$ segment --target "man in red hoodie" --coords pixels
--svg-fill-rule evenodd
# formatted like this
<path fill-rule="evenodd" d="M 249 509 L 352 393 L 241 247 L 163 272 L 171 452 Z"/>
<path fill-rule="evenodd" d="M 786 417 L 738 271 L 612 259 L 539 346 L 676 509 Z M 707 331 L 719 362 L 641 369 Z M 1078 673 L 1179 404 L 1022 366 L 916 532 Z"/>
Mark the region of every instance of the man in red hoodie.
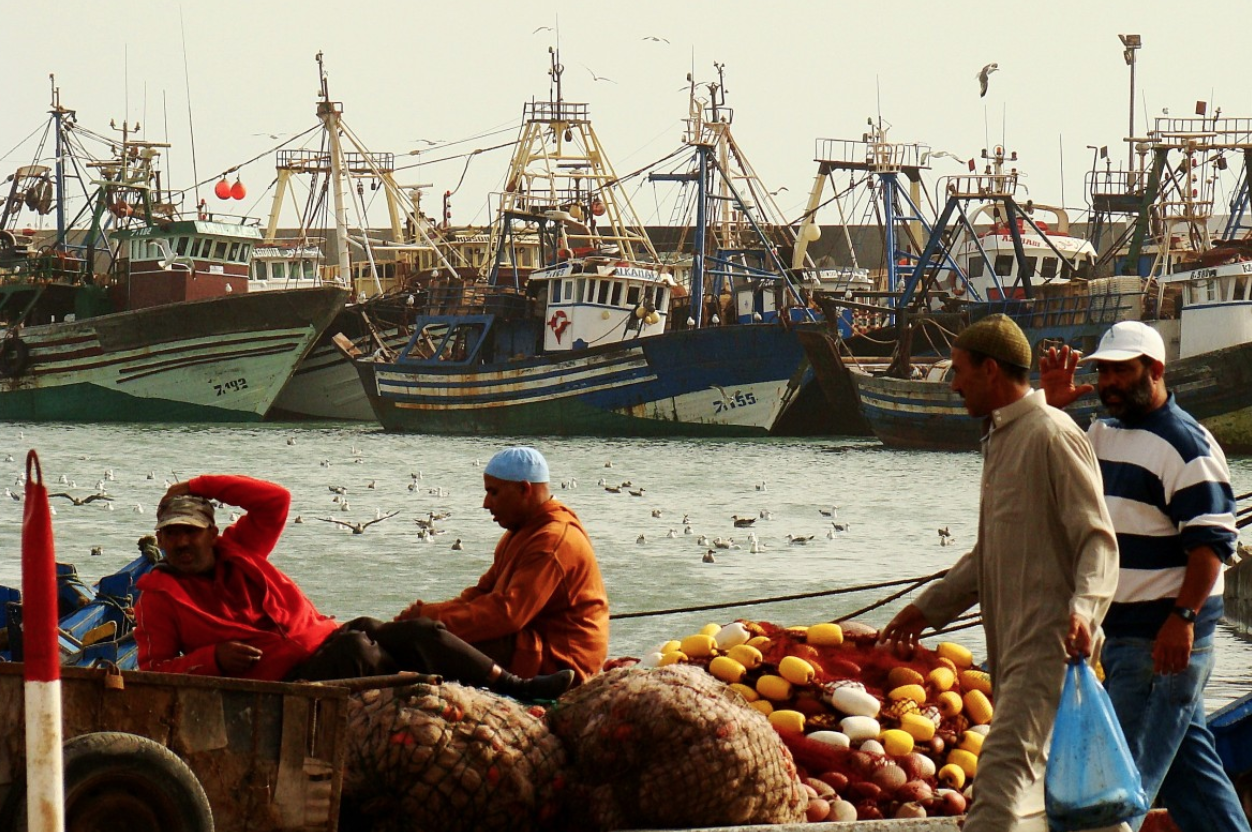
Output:
<path fill-rule="evenodd" d="M 397 617 L 397 621 L 424 617 L 440 621 L 453 633 L 482 650 L 516 675 L 531 675 L 573 669 L 580 682 L 600 670 L 608 651 L 609 612 L 607 595 L 587 532 L 574 512 L 551 497 L 547 461 L 532 447 L 513 447 L 497 453 L 484 469 L 485 507 L 506 531 L 496 546 L 493 564 L 474 586 L 466 589 L 457 598 L 437 603 L 415 602 Z"/>
<path fill-rule="evenodd" d="M 342 625 L 319 612 L 295 583 L 268 560 L 284 528 L 290 502 L 290 492 L 276 484 L 241 476 L 209 474 L 170 487 L 157 510 L 157 539 L 166 557 L 136 584 L 141 591 L 135 610 L 139 666 L 142 670 L 292 681 L 369 676 L 408 670 L 442 675 L 450 679 L 524 698 L 555 698 L 574 682 L 573 672 L 521 680 L 429 618 L 389 624 L 363 617 Z M 240 507 L 247 513 L 219 535 L 212 500 Z"/>

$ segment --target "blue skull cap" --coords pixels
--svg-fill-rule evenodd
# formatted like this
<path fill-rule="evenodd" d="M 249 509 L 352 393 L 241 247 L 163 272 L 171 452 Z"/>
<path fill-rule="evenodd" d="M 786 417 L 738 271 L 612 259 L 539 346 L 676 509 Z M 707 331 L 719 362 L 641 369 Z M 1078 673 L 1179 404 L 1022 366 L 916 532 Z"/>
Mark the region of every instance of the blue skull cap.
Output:
<path fill-rule="evenodd" d="M 513 447 L 498 452 L 488 463 L 484 470 L 485 474 L 504 481 L 542 483 L 549 483 L 549 470 L 545 459 L 536 449 L 529 447 Z"/>

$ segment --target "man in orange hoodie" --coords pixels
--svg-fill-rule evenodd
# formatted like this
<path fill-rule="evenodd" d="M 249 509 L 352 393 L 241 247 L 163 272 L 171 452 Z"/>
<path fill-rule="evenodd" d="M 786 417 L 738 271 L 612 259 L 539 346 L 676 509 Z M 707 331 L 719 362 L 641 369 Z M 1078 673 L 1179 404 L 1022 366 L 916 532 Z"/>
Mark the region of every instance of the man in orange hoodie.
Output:
<path fill-rule="evenodd" d="M 497 453 L 484 469 L 485 507 L 506 531 L 496 546 L 493 564 L 477 583 L 453 599 L 435 603 L 415 602 L 397 617 L 400 621 L 424 616 L 443 623 L 449 631 L 474 645 L 516 675 L 529 676 L 573 669 L 580 682 L 599 671 L 608 653 L 609 615 L 607 595 L 588 534 L 574 512 L 554 499 L 549 489 L 549 472 L 545 458 L 532 447 L 513 447 Z"/>
<path fill-rule="evenodd" d="M 361 617 L 342 625 L 321 613 L 293 581 L 269 561 L 284 528 L 290 501 L 289 491 L 276 484 L 242 476 L 208 474 L 170 487 L 157 512 L 157 538 L 165 558 L 138 582 L 135 635 L 140 670 L 292 681 L 368 676 L 407 670 L 442 675 L 453 681 L 487 687 L 499 693 L 529 699 L 555 699 L 575 680 L 571 671 L 538 678 L 518 678 L 429 618 L 389 623 Z M 220 534 L 215 524 L 214 499 L 246 509 L 244 515 Z"/>

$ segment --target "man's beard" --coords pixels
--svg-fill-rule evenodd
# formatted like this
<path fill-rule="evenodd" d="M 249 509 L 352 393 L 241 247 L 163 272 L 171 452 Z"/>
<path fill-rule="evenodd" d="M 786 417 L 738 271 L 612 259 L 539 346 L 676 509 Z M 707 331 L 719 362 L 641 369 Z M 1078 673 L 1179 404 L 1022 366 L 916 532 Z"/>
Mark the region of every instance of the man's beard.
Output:
<path fill-rule="evenodd" d="M 1109 403 L 1108 394 L 1115 392 L 1110 390 L 1100 390 L 1100 397 L 1111 416 L 1124 421 L 1135 421 L 1142 418 L 1151 412 L 1152 393 L 1153 391 L 1151 375 L 1145 371 L 1137 381 L 1125 392 L 1116 391 L 1123 398 L 1119 403 Z"/>

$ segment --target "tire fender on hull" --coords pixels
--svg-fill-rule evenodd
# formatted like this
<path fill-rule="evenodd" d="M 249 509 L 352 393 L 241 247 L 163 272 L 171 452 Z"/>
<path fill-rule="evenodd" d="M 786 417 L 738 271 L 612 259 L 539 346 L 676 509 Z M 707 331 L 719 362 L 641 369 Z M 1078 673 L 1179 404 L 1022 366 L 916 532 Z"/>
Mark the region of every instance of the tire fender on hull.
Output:
<path fill-rule="evenodd" d="M 9 378 L 14 378 L 19 376 L 25 371 L 29 364 L 29 347 L 19 338 L 12 336 L 0 341 L 0 377 Z"/>

